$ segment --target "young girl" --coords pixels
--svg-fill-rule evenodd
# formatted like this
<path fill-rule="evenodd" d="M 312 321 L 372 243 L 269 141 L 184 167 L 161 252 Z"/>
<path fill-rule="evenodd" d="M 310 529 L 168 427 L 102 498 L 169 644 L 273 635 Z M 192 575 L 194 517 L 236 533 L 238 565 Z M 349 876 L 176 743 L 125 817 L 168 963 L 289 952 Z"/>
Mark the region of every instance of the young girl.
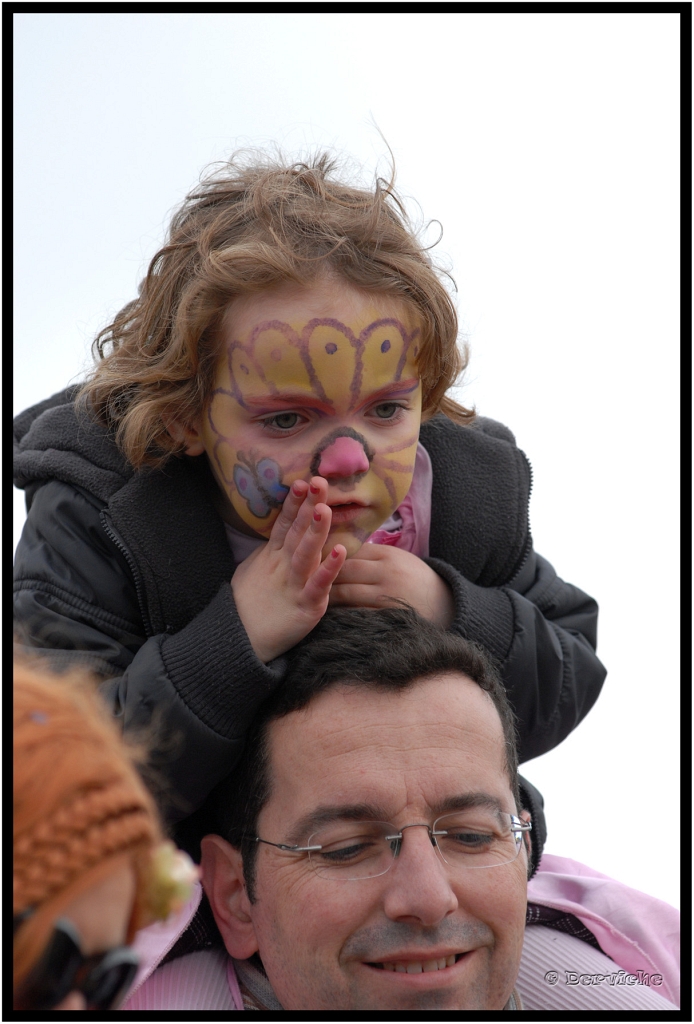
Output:
<path fill-rule="evenodd" d="M 595 655 L 597 605 L 533 552 L 528 523 L 530 468 L 507 428 L 462 409 L 445 394 L 464 368 L 453 305 L 390 184 L 369 190 L 340 181 L 330 160 L 323 156 L 309 165 L 235 159 L 193 191 L 173 218 L 167 242 L 154 258 L 138 295 L 95 340 L 101 361 L 80 394 L 64 392 L 17 417 L 17 484 L 27 491 L 28 518 L 17 554 L 16 619 L 27 644 L 50 650 L 55 662 L 85 662 L 104 677 L 103 691 L 127 731 L 155 728 L 160 741 L 152 760 L 168 797 L 168 817 L 182 818 L 197 807 L 238 758 L 248 721 L 284 673 L 283 654 L 315 627 L 329 603 L 373 607 L 404 600 L 426 617 L 483 645 L 497 660 L 519 721 L 521 761 L 539 755 L 560 742 L 592 707 L 605 674 Z"/>

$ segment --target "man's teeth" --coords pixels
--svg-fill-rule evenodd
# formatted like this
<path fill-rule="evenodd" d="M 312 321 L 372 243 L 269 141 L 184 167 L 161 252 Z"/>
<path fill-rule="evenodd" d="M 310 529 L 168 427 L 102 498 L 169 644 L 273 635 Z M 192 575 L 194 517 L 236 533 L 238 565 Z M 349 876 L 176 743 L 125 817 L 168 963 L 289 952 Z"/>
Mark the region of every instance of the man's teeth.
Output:
<path fill-rule="evenodd" d="M 447 957 L 434 960 L 425 961 L 385 962 L 382 965 L 383 969 L 396 972 L 413 974 L 440 970 L 454 965 L 456 961 L 456 955 L 454 954 Z"/>

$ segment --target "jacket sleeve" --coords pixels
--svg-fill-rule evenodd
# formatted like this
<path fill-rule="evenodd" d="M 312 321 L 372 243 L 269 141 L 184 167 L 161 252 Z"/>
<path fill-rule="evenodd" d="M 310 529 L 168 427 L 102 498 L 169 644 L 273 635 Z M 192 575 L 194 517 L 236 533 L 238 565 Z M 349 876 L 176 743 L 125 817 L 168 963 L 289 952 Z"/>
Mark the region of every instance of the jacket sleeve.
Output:
<path fill-rule="evenodd" d="M 598 605 L 594 600 L 576 587 L 561 580 L 549 563 L 531 549 L 520 572 L 510 584 L 498 587 L 482 587 L 472 583 L 444 561 L 435 558 L 426 560 L 450 585 L 455 598 L 456 614 L 451 628 L 484 647 L 495 659 L 517 717 L 519 734 L 519 760 L 523 762 L 547 752 L 561 742 L 587 714 L 599 695 L 606 673 L 596 654 Z"/>
<path fill-rule="evenodd" d="M 179 821 L 197 808 L 212 788 L 233 768 L 242 748 L 244 734 L 261 701 L 272 692 L 285 671 L 282 658 L 266 666 L 256 657 L 237 613 L 229 584 L 223 584 L 208 605 L 179 632 L 146 637 L 133 576 L 125 559 L 103 530 L 95 498 L 69 485 L 54 480 L 37 488 L 15 558 L 15 626 L 18 643 L 42 650 L 51 666 L 59 670 L 78 664 L 101 676 L 101 690 L 127 737 L 145 746 L 149 753 L 145 774 L 169 822 Z"/>

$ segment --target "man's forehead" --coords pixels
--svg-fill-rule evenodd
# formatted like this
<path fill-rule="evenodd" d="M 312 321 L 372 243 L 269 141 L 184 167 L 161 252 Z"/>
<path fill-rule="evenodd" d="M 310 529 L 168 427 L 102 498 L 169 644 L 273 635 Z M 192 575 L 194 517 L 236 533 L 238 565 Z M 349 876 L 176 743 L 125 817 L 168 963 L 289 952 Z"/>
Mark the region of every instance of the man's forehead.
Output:
<path fill-rule="evenodd" d="M 373 799 L 392 792 L 394 801 L 414 799 L 434 808 L 448 797 L 466 791 L 489 791 L 497 795 L 510 793 L 506 767 L 504 735 L 498 713 L 487 693 L 461 673 L 447 673 L 441 676 L 420 680 L 403 690 L 385 692 L 350 683 L 338 684 L 316 697 L 307 707 L 271 723 L 268 736 L 274 792 L 292 806 L 335 800 L 345 803 Z"/>
<path fill-rule="evenodd" d="M 498 712 L 488 693 L 462 670 L 452 669 L 421 676 L 407 682 L 366 682 L 348 677 L 327 684 L 315 694 L 305 706 L 284 717 L 303 721 L 305 728 L 315 728 L 317 732 L 330 727 L 337 706 L 341 707 L 345 717 L 373 717 L 375 721 L 382 717 L 393 723 L 420 719 L 424 709 L 427 720 L 437 718 L 442 712 L 455 728 L 465 724 L 472 715 L 497 723 L 501 733 L 502 729 Z M 279 719 L 274 725 L 280 725 L 284 719 Z"/>

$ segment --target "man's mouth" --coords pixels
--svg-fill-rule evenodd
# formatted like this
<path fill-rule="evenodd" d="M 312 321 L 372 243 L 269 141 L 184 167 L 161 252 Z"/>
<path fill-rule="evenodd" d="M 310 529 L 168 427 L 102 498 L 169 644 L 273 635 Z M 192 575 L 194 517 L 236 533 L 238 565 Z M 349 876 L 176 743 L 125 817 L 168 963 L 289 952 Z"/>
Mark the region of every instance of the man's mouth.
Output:
<path fill-rule="evenodd" d="M 429 960 L 401 960 L 369 963 L 368 966 L 388 971 L 412 974 L 440 971 L 452 966 L 466 954 L 460 953 Z"/>

